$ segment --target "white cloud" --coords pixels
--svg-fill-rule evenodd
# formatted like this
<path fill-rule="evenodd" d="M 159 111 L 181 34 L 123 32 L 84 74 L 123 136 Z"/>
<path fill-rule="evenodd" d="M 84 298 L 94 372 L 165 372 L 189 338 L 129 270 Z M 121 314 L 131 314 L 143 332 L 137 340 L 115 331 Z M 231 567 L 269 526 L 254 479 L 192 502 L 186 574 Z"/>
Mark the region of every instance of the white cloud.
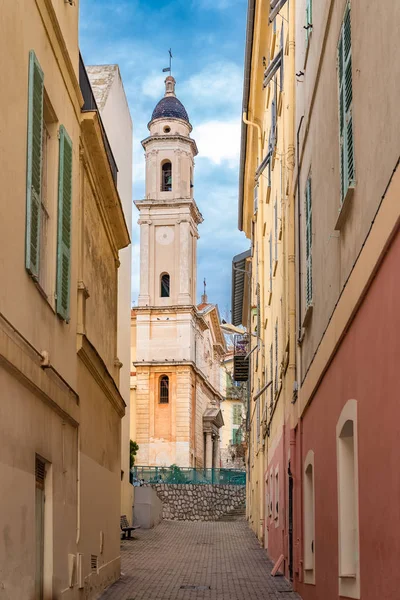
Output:
<path fill-rule="evenodd" d="M 219 165 L 226 160 L 230 168 L 237 167 L 240 150 L 240 122 L 238 118 L 233 120 L 225 121 L 212 120 L 196 126 L 195 131 L 195 137 L 199 152 L 199 158 L 206 158 L 215 164 Z"/>
<path fill-rule="evenodd" d="M 198 8 L 208 10 L 224 10 L 229 8 L 233 8 L 234 5 L 241 3 L 242 0 L 195 0 L 194 5 Z"/>
<path fill-rule="evenodd" d="M 160 99 L 164 94 L 165 89 L 164 82 L 166 74 L 158 73 L 155 71 L 153 71 L 143 79 L 141 87 L 142 94 L 146 96 L 155 100 Z"/>
<path fill-rule="evenodd" d="M 182 86 L 183 89 L 182 94 L 185 98 L 190 97 L 192 104 L 205 108 L 207 104 L 214 109 L 221 106 L 230 110 L 234 107 L 240 110 L 240 106 L 243 75 L 242 69 L 235 63 L 226 61 L 207 65 L 203 70 L 191 76 Z"/>

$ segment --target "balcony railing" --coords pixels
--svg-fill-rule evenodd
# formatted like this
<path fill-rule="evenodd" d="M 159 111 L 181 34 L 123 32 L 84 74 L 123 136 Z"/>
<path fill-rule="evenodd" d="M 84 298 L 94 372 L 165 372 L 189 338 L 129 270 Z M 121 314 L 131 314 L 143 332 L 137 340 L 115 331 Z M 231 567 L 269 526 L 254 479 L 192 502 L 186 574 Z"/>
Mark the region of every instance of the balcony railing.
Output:
<path fill-rule="evenodd" d="M 165 467 L 136 466 L 131 469 L 131 483 L 138 485 L 144 483 L 185 484 L 204 484 L 227 485 L 239 485 L 244 486 L 246 483 L 246 472 L 241 470 L 229 469 L 204 469 L 182 468 L 175 466 Z"/>
<path fill-rule="evenodd" d="M 117 185 L 117 178 L 118 168 L 107 137 L 96 101 L 84 63 L 81 55 L 80 54 L 79 73 L 79 81 L 80 87 L 84 100 L 84 104 L 82 108 L 82 112 L 91 111 L 96 111 L 98 114 L 103 140 L 115 185 Z"/>

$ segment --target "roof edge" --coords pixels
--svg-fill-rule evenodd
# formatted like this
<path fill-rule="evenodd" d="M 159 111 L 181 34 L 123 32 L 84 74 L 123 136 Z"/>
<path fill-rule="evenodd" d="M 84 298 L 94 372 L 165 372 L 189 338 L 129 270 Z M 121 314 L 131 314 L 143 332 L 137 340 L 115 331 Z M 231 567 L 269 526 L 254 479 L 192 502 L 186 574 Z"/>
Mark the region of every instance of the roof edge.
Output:
<path fill-rule="evenodd" d="M 244 65 L 243 97 L 242 104 L 242 114 L 248 110 L 248 104 L 250 92 L 251 67 L 253 48 L 255 14 L 256 0 L 248 0 L 248 6 L 246 32 L 245 58 Z M 246 159 L 247 145 L 247 126 L 241 118 L 241 145 L 240 154 L 239 177 L 238 219 L 238 229 L 243 232 L 243 214 L 244 192 L 244 172 Z"/>

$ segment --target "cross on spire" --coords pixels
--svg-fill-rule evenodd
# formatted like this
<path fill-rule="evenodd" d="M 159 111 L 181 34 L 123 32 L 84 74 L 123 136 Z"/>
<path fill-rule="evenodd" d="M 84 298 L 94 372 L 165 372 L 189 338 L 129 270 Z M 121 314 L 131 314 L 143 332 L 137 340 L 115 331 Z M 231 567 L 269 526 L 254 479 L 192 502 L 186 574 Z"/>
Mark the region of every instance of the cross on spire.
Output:
<path fill-rule="evenodd" d="M 169 67 L 163 68 L 163 72 L 169 72 L 170 75 L 172 75 L 172 57 L 173 59 L 171 48 L 170 48 L 168 52 L 169 52 Z"/>

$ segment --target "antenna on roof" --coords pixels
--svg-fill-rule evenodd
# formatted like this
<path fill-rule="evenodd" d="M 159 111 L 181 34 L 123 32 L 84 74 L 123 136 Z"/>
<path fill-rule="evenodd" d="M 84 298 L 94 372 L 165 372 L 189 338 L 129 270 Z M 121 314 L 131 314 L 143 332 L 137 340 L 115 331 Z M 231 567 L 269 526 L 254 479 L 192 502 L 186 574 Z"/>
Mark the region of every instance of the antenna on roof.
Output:
<path fill-rule="evenodd" d="M 169 67 L 163 68 L 163 72 L 169 72 L 171 76 L 172 74 L 172 58 L 173 58 L 171 49 L 169 49 Z"/>

